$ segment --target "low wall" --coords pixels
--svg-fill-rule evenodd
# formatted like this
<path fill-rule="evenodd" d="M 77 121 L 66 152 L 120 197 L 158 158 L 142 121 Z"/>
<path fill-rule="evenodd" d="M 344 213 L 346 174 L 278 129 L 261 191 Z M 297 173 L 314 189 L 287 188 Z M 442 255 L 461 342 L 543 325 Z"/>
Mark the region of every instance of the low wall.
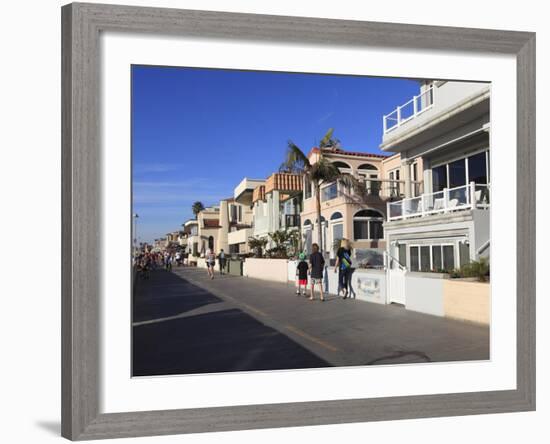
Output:
<path fill-rule="evenodd" d="M 490 284 L 478 282 L 471 282 L 460 280 L 445 280 L 443 286 L 444 312 L 445 316 L 452 318 L 489 325 L 491 310 L 490 303 Z"/>
<path fill-rule="evenodd" d="M 354 270 L 352 274 L 351 285 L 352 294 L 355 294 L 356 299 L 376 303 L 386 304 L 386 273 L 384 270 L 370 269 L 361 269 L 359 268 Z M 337 281 L 337 273 L 333 273 L 331 274 L 336 277 Z"/>
<path fill-rule="evenodd" d="M 200 257 L 196 259 L 197 265 L 198 268 L 202 268 L 206 269 L 206 262 L 205 258 L 202 258 Z"/>
<path fill-rule="evenodd" d="M 287 269 L 288 275 L 287 277 L 288 281 L 296 282 L 296 268 L 299 261 L 295 260 L 288 260 L 287 263 Z"/>
<path fill-rule="evenodd" d="M 278 282 L 287 283 L 288 281 L 289 268 L 287 263 L 287 259 L 254 258 L 246 258 L 246 259 L 243 265 L 243 276 L 253 278 Z"/>
<path fill-rule="evenodd" d="M 405 286 L 406 290 L 405 307 L 410 310 L 438 316 L 445 316 L 444 308 L 443 287 L 447 275 L 436 273 L 409 272 L 405 276 Z"/>

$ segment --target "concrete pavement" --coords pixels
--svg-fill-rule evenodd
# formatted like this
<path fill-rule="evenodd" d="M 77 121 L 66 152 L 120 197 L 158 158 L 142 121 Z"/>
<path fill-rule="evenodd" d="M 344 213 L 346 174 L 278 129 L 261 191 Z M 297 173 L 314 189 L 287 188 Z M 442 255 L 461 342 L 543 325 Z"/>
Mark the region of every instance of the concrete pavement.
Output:
<path fill-rule="evenodd" d="M 350 299 L 344 300 L 329 294 L 325 303 L 297 296 L 293 285 L 218 274 L 214 280 L 208 279 L 206 270 L 186 267 L 176 268 L 170 273 L 163 270 L 152 271 L 151 280 L 137 280 L 134 296 L 133 325 L 133 376 L 308 368 L 385 364 L 435 362 L 489 359 L 489 328 L 481 326 L 408 311 L 401 306 L 376 304 Z"/>

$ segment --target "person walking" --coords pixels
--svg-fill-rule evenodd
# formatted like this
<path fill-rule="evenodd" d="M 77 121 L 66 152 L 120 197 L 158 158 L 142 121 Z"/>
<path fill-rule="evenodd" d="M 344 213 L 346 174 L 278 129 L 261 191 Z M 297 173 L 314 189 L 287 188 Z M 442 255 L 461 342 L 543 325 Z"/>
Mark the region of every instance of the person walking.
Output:
<path fill-rule="evenodd" d="M 336 261 L 334 271 L 336 274 L 338 271 L 338 295 L 341 289 L 344 292 L 343 299 L 347 299 L 351 285 L 351 267 L 352 263 L 351 256 L 352 253 L 349 241 L 346 239 L 342 239 L 340 247 L 337 251 L 336 256 Z"/>
<path fill-rule="evenodd" d="M 226 264 L 226 259 L 225 254 L 223 249 L 221 249 L 219 254 L 218 257 L 220 273 L 220 275 L 223 275 L 224 273 L 225 268 Z"/>
<path fill-rule="evenodd" d="M 210 276 L 210 279 L 214 279 L 214 274 L 215 258 L 215 254 L 213 250 L 214 249 L 208 248 L 207 252 L 206 253 L 206 262 L 208 275 Z"/>
<path fill-rule="evenodd" d="M 311 288 L 311 293 L 310 300 L 314 301 L 315 285 L 319 285 L 320 296 L 320 300 L 324 301 L 323 289 L 322 287 L 323 281 L 323 277 L 325 261 L 323 255 L 319 251 L 319 245 L 315 242 L 312 246 L 312 253 L 310 256 L 310 266 Z"/>
<path fill-rule="evenodd" d="M 297 283 L 296 296 L 302 294 L 302 296 L 306 296 L 307 283 L 309 266 L 305 260 L 306 256 L 304 253 L 299 253 L 299 261 L 297 265 L 296 271 Z"/>

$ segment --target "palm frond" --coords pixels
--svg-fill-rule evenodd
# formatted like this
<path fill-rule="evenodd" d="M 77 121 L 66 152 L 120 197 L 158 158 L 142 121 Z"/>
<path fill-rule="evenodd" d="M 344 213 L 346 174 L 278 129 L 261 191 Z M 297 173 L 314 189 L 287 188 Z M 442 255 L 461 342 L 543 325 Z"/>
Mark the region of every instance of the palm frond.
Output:
<path fill-rule="evenodd" d="M 309 176 L 310 176 L 310 179 L 319 182 L 331 182 L 338 179 L 341 174 L 338 168 L 330 161 L 322 156 L 319 161 L 312 165 Z"/>
<path fill-rule="evenodd" d="M 324 136 L 319 144 L 319 149 L 320 147 L 321 151 L 324 149 L 335 149 L 340 148 L 340 141 L 337 139 L 333 137 L 334 129 L 330 128 Z"/>
<path fill-rule="evenodd" d="M 285 160 L 280 166 L 279 171 L 289 172 L 293 173 L 302 174 L 310 169 L 311 165 L 306 155 L 300 148 L 291 141 L 288 142 L 286 155 Z"/>

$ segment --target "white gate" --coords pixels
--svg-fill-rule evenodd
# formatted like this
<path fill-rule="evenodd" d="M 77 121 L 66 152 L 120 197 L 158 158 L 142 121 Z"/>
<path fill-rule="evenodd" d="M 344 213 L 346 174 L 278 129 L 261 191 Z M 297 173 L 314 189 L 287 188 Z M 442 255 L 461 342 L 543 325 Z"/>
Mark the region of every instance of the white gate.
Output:
<path fill-rule="evenodd" d="M 388 267 L 387 274 L 388 303 L 397 303 L 405 305 L 406 300 L 405 287 L 405 278 L 406 270 L 400 267 L 395 260 L 390 267 Z"/>

